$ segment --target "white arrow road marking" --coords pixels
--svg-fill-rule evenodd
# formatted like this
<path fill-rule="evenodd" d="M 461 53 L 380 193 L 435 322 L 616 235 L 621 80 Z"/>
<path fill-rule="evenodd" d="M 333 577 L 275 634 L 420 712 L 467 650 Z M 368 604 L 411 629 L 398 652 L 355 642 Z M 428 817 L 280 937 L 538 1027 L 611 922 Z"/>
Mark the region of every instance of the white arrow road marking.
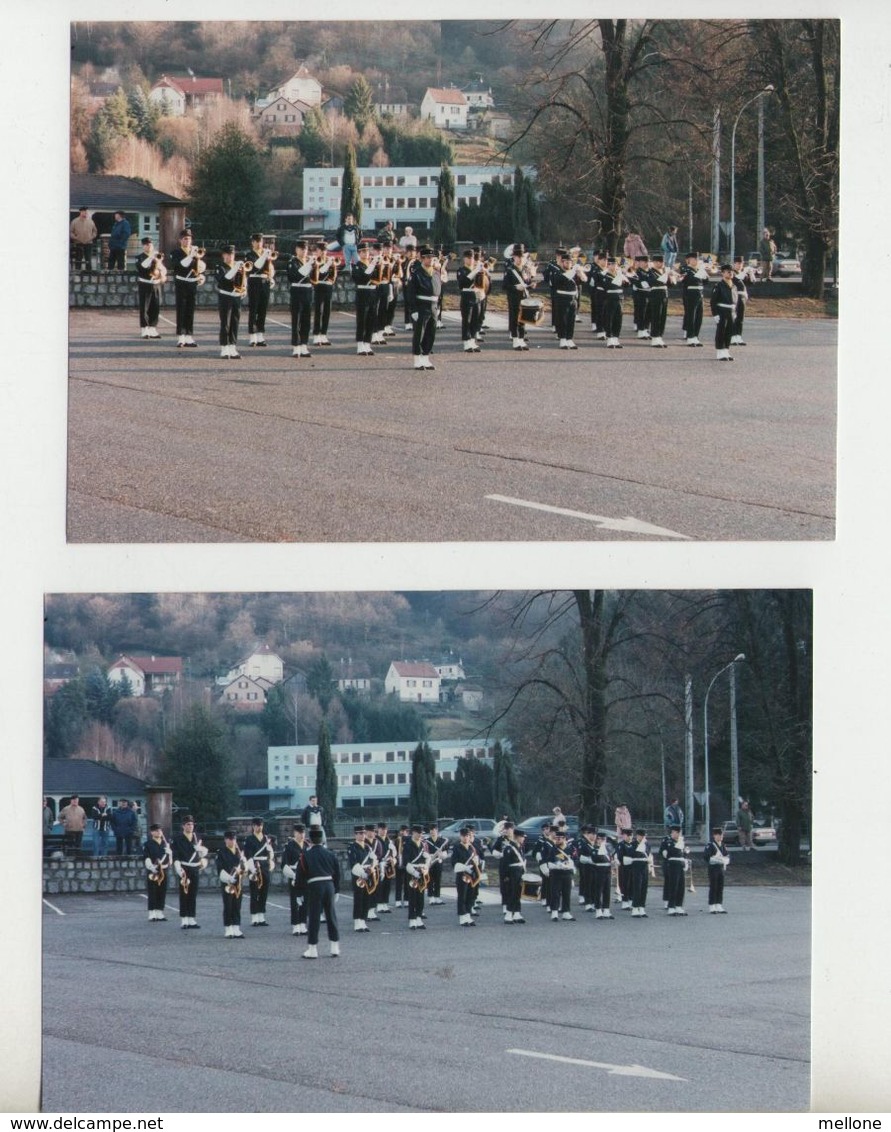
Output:
<path fill-rule="evenodd" d="M 532 1051 L 516 1049 L 507 1049 L 507 1053 L 517 1055 L 607 1070 L 612 1075 L 632 1076 L 675 1081 L 686 1081 L 686 1079 L 639 1065 L 616 1065 Z"/>
<path fill-rule="evenodd" d="M 54 905 L 49 901 L 44 898 L 42 902 L 59 915 L 64 917 L 66 914 Z"/>
<path fill-rule="evenodd" d="M 484 497 L 490 500 L 585 520 L 595 523 L 602 529 L 647 535 L 658 536 L 689 540 L 689 536 L 663 528 L 629 517 L 621 519 L 607 517 L 500 495 L 492 494 Z"/>

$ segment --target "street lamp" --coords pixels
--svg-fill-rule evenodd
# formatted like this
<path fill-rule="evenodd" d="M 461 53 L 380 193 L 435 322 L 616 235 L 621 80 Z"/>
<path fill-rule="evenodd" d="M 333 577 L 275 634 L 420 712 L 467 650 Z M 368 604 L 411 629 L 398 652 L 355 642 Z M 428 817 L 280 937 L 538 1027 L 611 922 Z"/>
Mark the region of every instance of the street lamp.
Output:
<path fill-rule="evenodd" d="M 744 654 L 740 653 L 735 658 L 716 673 L 709 684 L 705 695 L 704 706 L 704 782 L 705 804 L 705 834 L 709 837 L 711 829 L 710 804 L 709 769 L 709 752 L 708 713 L 708 696 L 716 680 L 726 671 L 732 668 L 737 663 L 746 659 Z"/>
<path fill-rule="evenodd" d="M 730 216 L 730 261 L 733 261 L 735 253 L 735 134 L 742 113 L 749 105 L 765 95 L 774 91 L 774 84 L 768 84 L 765 88 L 743 104 L 736 116 L 732 130 L 731 139 L 731 193 Z"/>

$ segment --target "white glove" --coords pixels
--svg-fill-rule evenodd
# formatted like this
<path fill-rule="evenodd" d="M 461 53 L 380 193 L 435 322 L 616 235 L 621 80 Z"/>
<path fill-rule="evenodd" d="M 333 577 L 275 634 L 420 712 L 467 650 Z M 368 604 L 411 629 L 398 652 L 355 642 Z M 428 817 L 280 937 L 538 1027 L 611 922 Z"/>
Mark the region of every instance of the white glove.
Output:
<path fill-rule="evenodd" d="M 551 866 L 547 863 L 541 863 L 540 868 L 542 875 L 547 876 L 549 875 L 550 869 Z"/>
<path fill-rule="evenodd" d="M 282 869 L 284 877 L 290 881 L 296 880 L 296 870 L 289 864 L 285 864 Z"/>
<path fill-rule="evenodd" d="M 647 281 L 642 281 L 641 284 L 641 289 L 646 290 L 650 289 L 650 285 Z"/>
<path fill-rule="evenodd" d="M 418 319 L 418 312 L 413 312 L 410 317 L 411 317 L 411 321 L 416 322 Z"/>
<path fill-rule="evenodd" d="M 456 863 L 454 866 L 454 872 L 458 873 L 467 871 L 467 866 L 462 863 Z"/>
<path fill-rule="evenodd" d="M 716 324 L 720 323 L 721 319 L 720 315 L 714 315 L 714 320 Z"/>
<path fill-rule="evenodd" d="M 224 870 L 220 870 L 219 877 L 222 882 L 226 884 L 231 884 L 235 883 L 235 877 L 231 874 Z"/>
<path fill-rule="evenodd" d="M 416 866 L 412 864 L 408 864 L 406 867 L 406 871 L 413 877 L 417 877 L 419 875 L 419 871 Z"/>
<path fill-rule="evenodd" d="M 362 865 L 357 863 L 351 868 L 352 875 L 358 878 L 364 878 L 365 874 L 365 871 Z"/>
<path fill-rule="evenodd" d="M 181 877 L 183 873 L 183 867 L 181 861 L 174 861 L 174 869 L 177 876 Z"/>
<path fill-rule="evenodd" d="M 150 858 L 145 858 L 144 864 L 146 868 L 149 872 L 153 873 L 157 872 L 157 866 L 152 862 Z"/>

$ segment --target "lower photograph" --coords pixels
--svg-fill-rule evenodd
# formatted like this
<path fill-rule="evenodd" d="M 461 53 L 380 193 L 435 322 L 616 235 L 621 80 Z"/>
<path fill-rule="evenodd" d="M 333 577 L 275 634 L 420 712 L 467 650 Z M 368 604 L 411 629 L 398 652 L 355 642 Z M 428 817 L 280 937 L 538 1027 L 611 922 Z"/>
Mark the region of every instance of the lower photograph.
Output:
<path fill-rule="evenodd" d="M 43 985 L 42 1105 L 45 1111 L 235 1113 L 687 1112 L 808 1111 L 811 1094 L 811 852 L 813 603 L 811 590 L 584 590 L 46 594 L 45 602 L 42 923 Z"/>

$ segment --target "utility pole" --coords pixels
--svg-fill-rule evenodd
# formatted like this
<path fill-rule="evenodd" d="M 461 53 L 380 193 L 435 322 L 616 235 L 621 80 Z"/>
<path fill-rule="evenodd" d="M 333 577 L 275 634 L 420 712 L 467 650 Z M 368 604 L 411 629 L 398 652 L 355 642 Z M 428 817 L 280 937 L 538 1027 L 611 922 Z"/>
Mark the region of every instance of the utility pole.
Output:
<path fill-rule="evenodd" d="M 712 209 L 711 247 L 707 250 L 717 255 L 720 250 L 720 189 L 721 167 L 721 145 L 720 141 L 721 129 L 721 115 L 720 108 L 716 108 L 714 113 L 712 157 L 713 167 Z"/>

